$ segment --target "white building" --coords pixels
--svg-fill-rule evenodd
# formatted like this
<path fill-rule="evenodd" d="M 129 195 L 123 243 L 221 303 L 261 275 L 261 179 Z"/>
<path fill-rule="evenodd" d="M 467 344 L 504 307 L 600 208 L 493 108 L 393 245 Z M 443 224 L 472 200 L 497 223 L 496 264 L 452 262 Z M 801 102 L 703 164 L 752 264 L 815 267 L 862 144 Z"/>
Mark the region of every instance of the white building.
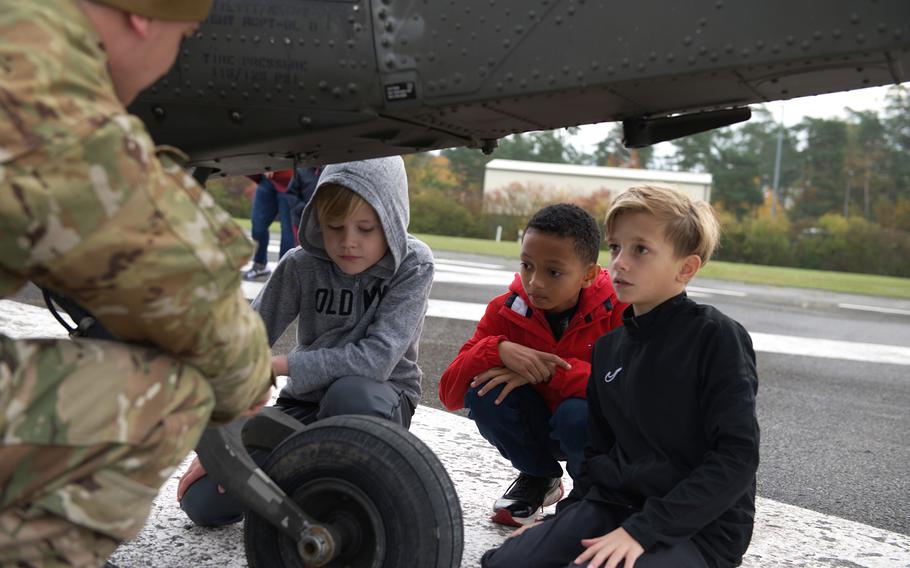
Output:
<path fill-rule="evenodd" d="M 712 181 L 711 174 L 608 167 L 588 166 L 495 159 L 486 164 L 484 180 L 484 203 L 490 203 L 490 198 L 497 193 L 519 186 L 526 191 L 533 191 L 538 197 L 570 200 L 576 197 L 584 197 L 607 189 L 614 196 L 632 186 L 647 183 L 670 185 L 682 190 L 694 199 L 709 201 Z"/>

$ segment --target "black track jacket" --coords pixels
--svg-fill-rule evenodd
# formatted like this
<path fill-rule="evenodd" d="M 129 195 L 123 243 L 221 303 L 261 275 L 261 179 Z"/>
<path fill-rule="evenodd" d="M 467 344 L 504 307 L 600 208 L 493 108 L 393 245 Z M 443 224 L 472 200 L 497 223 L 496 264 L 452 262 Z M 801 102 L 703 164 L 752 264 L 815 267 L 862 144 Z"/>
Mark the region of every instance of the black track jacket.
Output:
<path fill-rule="evenodd" d="M 601 337 L 595 345 L 587 394 L 589 407 L 586 458 L 567 504 L 582 498 L 620 505 L 630 513 L 621 526 L 648 551 L 658 543 L 674 544 L 691 538 L 711 566 L 739 566 L 751 538 L 754 520 L 755 476 L 759 459 L 759 429 L 756 416 L 757 373 L 751 338 L 742 326 L 713 307 L 694 303 L 683 292 L 640 317 L 634 317 L 631 305 L 624 313 L 624 325 Z"/>

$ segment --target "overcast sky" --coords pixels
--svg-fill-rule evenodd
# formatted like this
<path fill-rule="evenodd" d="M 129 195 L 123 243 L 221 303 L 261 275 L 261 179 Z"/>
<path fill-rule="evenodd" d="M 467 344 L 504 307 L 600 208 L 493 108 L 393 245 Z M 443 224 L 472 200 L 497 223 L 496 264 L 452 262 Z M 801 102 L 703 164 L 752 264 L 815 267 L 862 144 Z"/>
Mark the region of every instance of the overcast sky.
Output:
<path fill-rule="evenodd" d="M 833 117 L 846 118 L 845 106 L 857 110 L 883 109 L 885 93 L 890 86 L 884 86 L 794 99 L 770 103 L 766 105 L 776 119 L 780 120 L 782 108 L 785 125 L 791 126 L 801 121 L 803 117 L 829 118 Z M 570 139 L 579 151 L 589 153 L 593 151 L 596 144 L 608 135 L 612 123 L 583 126 L 578 134 Z M 905 86 L 910 86 L 910 83 L 904 83 Z"/>

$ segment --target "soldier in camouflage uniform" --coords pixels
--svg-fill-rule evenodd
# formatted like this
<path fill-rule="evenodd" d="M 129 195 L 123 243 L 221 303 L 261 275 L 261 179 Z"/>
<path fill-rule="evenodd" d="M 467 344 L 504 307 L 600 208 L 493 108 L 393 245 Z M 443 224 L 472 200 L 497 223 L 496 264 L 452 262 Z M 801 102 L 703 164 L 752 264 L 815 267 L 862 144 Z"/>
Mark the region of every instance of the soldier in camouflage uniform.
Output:
<path fill-rule="evenodd" d="M 228 422 L 267 397 L 271 379 L 270 354 L 261 320 L 246 303 L 239 286 L 239 269 L 251 256 L 252 246 L 241 230 L 183 170 L 179 151 L 157 151 L 140 121 L 126 112 L 125 105 L 173 64 L 182 36 L 193 31 L 210 9 L 211 0 L 0 0 L 0 298 L 11 295 L 29 280 L 76 300 L 125 343 L 94 340 L 13 340 L 0 333 L 0 566 L 100 566 L 120 541 L 138 534 L 158 489 L 194 445 L 207 422 Z"/>

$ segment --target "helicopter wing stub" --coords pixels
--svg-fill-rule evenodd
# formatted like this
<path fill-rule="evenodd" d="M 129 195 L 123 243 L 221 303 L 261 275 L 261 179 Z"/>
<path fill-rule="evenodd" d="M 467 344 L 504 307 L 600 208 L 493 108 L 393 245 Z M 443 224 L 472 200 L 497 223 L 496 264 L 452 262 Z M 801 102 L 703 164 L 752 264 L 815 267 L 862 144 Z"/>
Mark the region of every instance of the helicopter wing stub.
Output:
<path fill-rule="evenodd" d="M 146 121 L 155 140 L 184 148 L 194 164 L 210 166 L 225 174 L 260 171 L 265 167 L 287 167 L 294 162 L 317 164 L 466 145 L 490 150 L 497 139 L 513 133 L 619 120 L 630 121 L 741 107 L 755 103 L 905 81 L 910 62 L 910 1 L 894 0 L 858 3 L 852 0 L 733 2 L 726 0 L 645 0 L 621 3 L 574 0 L 461 0 L 444 4 L 398 0 L 216 0 L 210 17 L 184 45 L 174 69 L 139 97 L 133 109 Z"/>

